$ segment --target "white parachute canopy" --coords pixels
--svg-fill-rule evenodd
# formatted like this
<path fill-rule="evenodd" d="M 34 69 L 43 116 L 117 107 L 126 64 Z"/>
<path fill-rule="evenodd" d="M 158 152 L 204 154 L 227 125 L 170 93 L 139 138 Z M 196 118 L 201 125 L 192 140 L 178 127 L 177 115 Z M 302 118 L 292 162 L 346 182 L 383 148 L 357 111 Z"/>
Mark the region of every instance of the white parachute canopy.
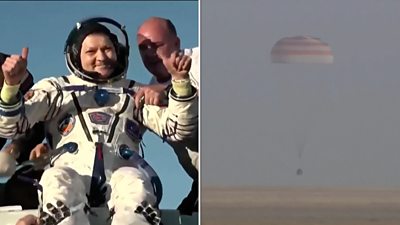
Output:
<path fill-rule="evenodd" d="M 286 37 L 279 40 L 273 47 L 271 51 L 271 63 L 306 63 L 329 64 L 333 64 L 333 56 L 331 48 L 327 43 L 322 42 L 319 38 L 315 38 L 310 36 L 297 36 L 293 37 Z"/>

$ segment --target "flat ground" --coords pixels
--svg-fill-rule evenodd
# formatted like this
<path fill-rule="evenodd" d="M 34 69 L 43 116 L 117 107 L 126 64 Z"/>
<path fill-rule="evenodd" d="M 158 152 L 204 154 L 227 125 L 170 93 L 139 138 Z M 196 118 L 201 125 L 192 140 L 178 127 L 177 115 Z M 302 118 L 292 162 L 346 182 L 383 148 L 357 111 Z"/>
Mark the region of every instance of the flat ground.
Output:
<path fill-rule="evenodd" d="M 322 225 L 400 225 L 400 188 L 396 189 L 385 189 L 329 188 L 208 188 L 206 187 L 201 189 L 201 224 L 206 225 Z"/>

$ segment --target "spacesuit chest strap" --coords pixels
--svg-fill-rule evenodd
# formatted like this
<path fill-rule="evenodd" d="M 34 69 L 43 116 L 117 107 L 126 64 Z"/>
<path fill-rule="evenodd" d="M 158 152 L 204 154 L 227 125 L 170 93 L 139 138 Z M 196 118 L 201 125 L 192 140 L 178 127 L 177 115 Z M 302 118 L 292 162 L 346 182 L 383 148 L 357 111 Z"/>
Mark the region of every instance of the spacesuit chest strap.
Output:
<path fill-rule="evenodd" d="M 85 134 L 88 140 L 88 141 L 93 142 L 93 140 L 88 128 L 88 127 L 84 118 L 82 114 L 82 109 L 77 98 L 76 94 L 73 92 L 72 91 L 71 95 L 73 99 L 73 102 L 78 114 L 79 119 Z M 62 76 L 62 78 L 64 81 L 64 82 L 69 84 L 70 83 L 69 79 L 65 76 Z"/>

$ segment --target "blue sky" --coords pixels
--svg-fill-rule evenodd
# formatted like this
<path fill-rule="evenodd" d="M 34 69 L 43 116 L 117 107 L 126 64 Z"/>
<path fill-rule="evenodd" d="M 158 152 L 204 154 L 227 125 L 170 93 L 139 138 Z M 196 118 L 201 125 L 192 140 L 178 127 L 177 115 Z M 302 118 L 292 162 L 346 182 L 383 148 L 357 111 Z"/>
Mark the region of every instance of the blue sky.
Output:
<path fill-rule="evenodd" d="M 35 82 L 46 77 L 68 74 L 64 59 L 63 50 L 67 36 L 75 23 L 87 17 L 100 16 L 109 17 L 126 26 L 131 47 L 130 54 L 130 67 L 128 71 L 128 78 L 147 83 L 150 79 L 150 75 L 142 64 L 138 51 L 135 45 L 136 39 L 136 31 L 141 22 L 151 16 L 158 16 L 168 18 L 174 23 L 181 40 L 182 47 L 187 48 L 198 46 L 198 1 L 160 1 L 156 2 L 146 1 L 103 1 L 97 2 L 93 1 L 81 2 L 77 1 L 65 2 L 33 2 L 0 2 L 0 26 L 2 30 L 0 37 L 0 51 L 12 54 L 16 53 L 20 54 L 21 48 L 26 46 L 30 47 L 28 62 L 28 68 L 34 74 Z M 172 149 L 153 134 L 147 133 L 143 139 L 146 146 L 145 157 L 159 174 L 163 183 L 164 193 L 160 208 L 175 208 L 190 189 L 191 180 L 180 166 Z"/>

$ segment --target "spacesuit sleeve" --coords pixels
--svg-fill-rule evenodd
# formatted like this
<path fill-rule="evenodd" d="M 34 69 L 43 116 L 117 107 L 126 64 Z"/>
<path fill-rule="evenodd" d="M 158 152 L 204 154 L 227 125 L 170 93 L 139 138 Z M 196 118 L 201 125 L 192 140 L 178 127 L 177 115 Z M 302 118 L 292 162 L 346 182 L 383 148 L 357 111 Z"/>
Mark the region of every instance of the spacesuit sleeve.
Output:
<path fill-rule="evenodd" d="M 17 102 L 13 104 L 8 104 L 0 99 L 0 136 L 6 138 L 11 138 L 24 133 L 36 123 L 40 121 L 45 121 L 50 119 L 55 116 L 58 111 L 62 98 L 62 91 L 55 78 L 48 78 L 40 81 L 31 88 L 24 96 L 19 92 L 17 96 Z"/>
<path fill-rule="evenodd" d="M 192 94 L 183 98 L 175 95 L 172 89 L 168 92 L 169 100 L 167 107 L 162 107 L 151 105 L 145 105 L 141 111 L 140 120 L 145 126 L 165 140 L 176 142 L 177 141 L 193 140 L 198 134 L 198 97 L 196 88 L 192 87 Z"/>
<path fill-rule="evenodd" d="M 192 84 L 195 88 L 199 90 L 200 88 L 200 51 L 198 47 L 192 49 L 191 60 L 192 58 L 192 64 L 189 73 L 190 79 Z"/>

